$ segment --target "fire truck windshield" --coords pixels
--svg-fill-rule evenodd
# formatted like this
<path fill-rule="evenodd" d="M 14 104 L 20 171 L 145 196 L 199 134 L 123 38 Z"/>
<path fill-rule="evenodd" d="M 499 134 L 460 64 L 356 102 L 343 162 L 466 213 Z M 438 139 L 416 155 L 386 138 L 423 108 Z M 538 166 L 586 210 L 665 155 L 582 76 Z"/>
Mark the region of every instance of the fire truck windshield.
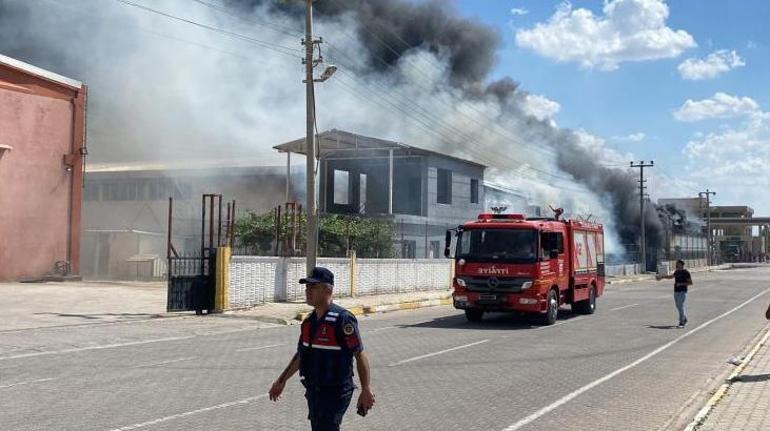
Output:
<path fill-rule="evenodd" d="M 468 229 L 460 232 L 457 242 L 457 257 L 470 262 L 495 262 L 518 263 L 534 263 L 537 258 L 537 231 L 530 229 Z"/>

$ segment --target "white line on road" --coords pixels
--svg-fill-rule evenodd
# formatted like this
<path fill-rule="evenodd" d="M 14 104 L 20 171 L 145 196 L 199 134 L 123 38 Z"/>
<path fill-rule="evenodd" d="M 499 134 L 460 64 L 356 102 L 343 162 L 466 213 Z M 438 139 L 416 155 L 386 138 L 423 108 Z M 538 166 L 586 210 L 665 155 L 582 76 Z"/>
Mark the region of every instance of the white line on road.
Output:
<path fill-rule="evenodd" d="M 190 411 L 168 416 L 153 420 L 113 429 L 110 431 L 128 431 L 146 427 L 169 421 L 202 413 L 239 405 L 245 405 L 268 396 L 268 393 L 248 398 L 242 400 L 220 404 L 213 406 Z"/>
<path fill-rule="evenodd" d="M 140 368 L 160 366 L 166 365 L 174 363 L 192 360 L 197 359 L 196 355 L 191 357 L 185 357 L 174 359 L 158 362 L 146 364 L 137 365 L 130 368 Z"/>
<path fill-rule="evenodd" d="M 42 351 L 16 355 L 0 357 L 0 361 L 7 360 L 33 357 L 42 356 L 72 353 L 84 351 L 99 350 L 123 347 L 155 343 L 191 339 L 197 336 L 184 336 L 182 337 L 169 337 L 165 338 L 131 342 L 85 347 L 51 351 Z"/>
<path fill-rule="evenodd" d="M 392 367 L 397 366 L 406 363 L 422 359 L 439 355 L 445 353 L 469 347 L 484 343 L 485 343 L 491 340 L 486 339 L 480 341 L 464 345 L 451 348 L 436 352 L 418 356 L 392 363 L 387 366 Z"/>
<path fill-rule="evenodd" d="M 640 305 L 637 302 L 636 304 L 632 304 L 624 306 L 613 308 L 609 310 L 611 311 L 616 311 L 633 307 Z"/>
<path fill-rule="evenodd" d="M 25 385 L 51 381 L 56 379 L 54 378 L 42 378 L 44 379 L 39 379 L 35 380 L 19 382 L 11 384 L 5 385 L 0 386 L 0 389 L 4 389 L 13 387 L 18 386 Z"/>
<path fill-rule="evenodd" d="M 251 351 L 260 350 L 277 347 L 282 346 L 284 346 L 284 344 L 275 344 L 273 345 L 259 346 L 243 348 L 238 349 L 235 351 L 240 352 Z"/>
<path fill-rule="evenodd" d="M 628 370 L 637 366 L 660 353 L 684 339 L 710 325 L 718 320 L 731 314 L 763 295 L 767 293 L 770 289 L 766 289 L 748 300 L 720 315 L 706 322 L 686 333 L 663 345 L 633 362 L 606 375 L 582 387 L 537 411 L 506 428 L 504 431 L 515 431 L 531 423 L 575 398 L 585 392 L 607 381 Z"/>

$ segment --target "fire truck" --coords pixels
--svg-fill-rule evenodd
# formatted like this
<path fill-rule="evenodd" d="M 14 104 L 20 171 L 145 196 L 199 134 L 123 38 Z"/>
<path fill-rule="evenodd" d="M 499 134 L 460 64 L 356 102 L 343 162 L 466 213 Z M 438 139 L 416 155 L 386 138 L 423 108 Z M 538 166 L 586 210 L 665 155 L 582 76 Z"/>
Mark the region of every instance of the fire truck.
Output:
<path fill-rule="evenodd" d="M 454 258 L 453 303 L 455 308 L 464 310 L 467 319 L 472 322 L 480 322 L 485 312 L 521 312 L 535 314 L 543 325 L 552 325 L 557 321 L 559 306 L 570 304 L 572 310 L 580 314 L 593 314 L 596 308 L 596 298 L 603 294 L 605 281 L 604 272 L 604 238 L 602 225 L 578 220 L 560 220 L 560 208 L 553 218 L 528 218 L 520 214 L 479 214 L 478 219 L 446 231 L 445 257 Z"/>

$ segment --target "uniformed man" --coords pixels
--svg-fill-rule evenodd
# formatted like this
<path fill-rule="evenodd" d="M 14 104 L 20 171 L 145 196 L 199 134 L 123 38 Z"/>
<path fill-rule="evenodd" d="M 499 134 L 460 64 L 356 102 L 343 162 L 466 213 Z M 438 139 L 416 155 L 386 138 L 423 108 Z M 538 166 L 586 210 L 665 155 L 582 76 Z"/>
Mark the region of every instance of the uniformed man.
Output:
<path fill-rule="evenodd" d="M 325 268 L 315 267 L 308 278 L 301 279 L 298 283 L 306 285 L 306 303 L 314 307 L 314 311 L 302 322 L 298 350 L 286 368 L 273 384 L 269 392 L 270 400 L 277 401 L 280 397 L 287 382 L 298 370 L 305 386 L 312 431 L 328 431 L 339 430 L 342 419 L 350 403 L 355 387 L 353 380 L 353 358 L 355 358 L 362 391 L 357 402 L 358 413 L 364 416 L 376 401 L 370 385 L 370 371 L 367 357 L 364 351 L 355 316 L 348 311 L 332 302 L 334 279 L 332 272 Z"/>

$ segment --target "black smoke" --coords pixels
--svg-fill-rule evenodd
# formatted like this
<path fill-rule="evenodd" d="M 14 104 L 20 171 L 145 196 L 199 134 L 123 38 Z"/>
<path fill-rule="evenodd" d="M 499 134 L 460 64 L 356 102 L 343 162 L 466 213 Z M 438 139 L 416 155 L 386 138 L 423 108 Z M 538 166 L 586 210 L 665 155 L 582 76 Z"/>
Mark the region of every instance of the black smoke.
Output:
<path fill-rule="evenodd" d="M 343 30 L 353 32 L 364 49 L 363 66 L 357 64 L 356 74 L 362 76 L 372 75 L 391 76 L 394 68 L 405 56 L 419 52 L 430 52 L 447 63 L 447 75 L 443 84 L 469 101 L 492 100 L 502 109 L 499 116 L 488 121 L 517 124 L 517 138 L 555 152 L 556 175 L 566 174 L 598 196 L 610 210 L 621 243 L 630 246 L 638 244 L 640 217 L 636 178 L 625 170 L 608 168 L 601 165 L 596 153 L 585 147 L 576 133 L 557 127 L 547 120 L 539 120 L 524 113 L 518 97 L 525 94 L 512 78 L 490 79 L 503 38 L 495 29 L 478 21 L 460 16 L 446 0 L 413 1 L 406 0 L 322 0 L 314 3 L 316 19 L 329 21 L 352 19 L 357 26 Z M 35 19 L 36 15 L 30 15 L 32 3 L 20 0 L 0 0 L 0 51 L 73 76 L 91 81 L 89 64 L 68 61 L 78 44 L 69 43 L 66 51 L 53 46 L 50 38 L 39 38 L 33 25 L 22 25 Z M 246 17 L 268 12 L 262 19 L 289 18 L 301 29 L 304 2 L 284 0 L 226 0 L 231 10 Z M 103 121 L 94 116 L 97 123 L 115 126 L 114 130 L 126 129 L 123 118 L 142 117 L 131 112 L 126 113 L 124 96 L 111 98 L 94 90 L 92 112 L 102 111 Z M 131 126 L 127 132 L 138 136 L 135 140 L 142 145 L 141 138 L 147 137 L 147 144 L 159 147 L 167 142 L 159 141 L 154 130 L 162 127 L 150 120 L 167 117 L 183 98 L 177 96 L 158 108 L 161 114 L 146 115 L 146 121 Z M 190 125 L 190 136 L 182 136 L 188 141 L 217 141 L 229 127 L 209 128 L 208 135 L 195 128 L 197 117 L 188 118 L 182 110 L 176 124 Z M 648 243 L 654 247 L 661 242 L 662 226 L 654 208 L 650 205 L 645 216 Z M 115 34 L 115 46 L 132 49 L 128 55 L 142 55 L 141 46 L 120 40 L 121 34 Z M 507 147 L 494 145 L 499 152 L 524 153 L 531 150 L 510 141 Z M 236 125 L 248 125 L 255 120 L 237 109 L 231 117 Z M 250 75 L 231 88 L 233 100 L 237 100 L 239 89 L 249 85 Z M 210 112 L 217 113 L 238 105 L 232 104 L 212 107 Z M 144 100 L 139 100 L 130 107 L 135 111 L 143 106 Z M 100 68 L 105 61 L 94 54 L 93 58 Z M 289 98 L 284 93 L 273 97 L 279 102 Z M 111 116 L 103 113 L 111 108 L 120 113 Z M 158 75 L 156 82 L 164 82 L 168 77 Z M 286 94 L 298 94 L 292 89 L 286 89 Z M 89 31 L 89 27 L 81 25 L 81 32 Z M 215 81 L 210 86 L 220 86 L 223 82 Z M 174 74 L 169 73 L 168 80 L 175 81 Z M 115 55 L 126 54 L 115 48 Z M 173 128 L 174 134 L 179 135 L 179 128 Z M 104 46 L 104 51 L 109 52 L 111 46 Z M 146 91 L 155 92 L 160 86 Z"/>

